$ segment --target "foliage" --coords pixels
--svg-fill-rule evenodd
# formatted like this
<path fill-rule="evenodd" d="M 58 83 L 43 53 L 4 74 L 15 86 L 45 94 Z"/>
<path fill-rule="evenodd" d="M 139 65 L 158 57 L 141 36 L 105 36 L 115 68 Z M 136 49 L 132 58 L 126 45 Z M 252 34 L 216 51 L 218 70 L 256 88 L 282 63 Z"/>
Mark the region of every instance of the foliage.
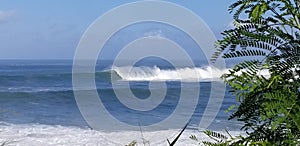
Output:
<path fill-rule="evenodd" d="M 135 141 L 130 142 L 128 145 L 124 145 L 127 146 L 137 146 L 137 142 Z"/>
<path fill-rule="evenodd" d="M 213 132 L 215 131 L 206 130 L 208 131 L 204 131 L 205 134 L 215 141 L 216 142 L 206 141 L 202 141 L 202 143 L 206 146 L 222 146 L 239 145 L 259 145 L 263 146 L 270 145 L 270 143 L 266 141 L 254 141 L 250 140 L 246 142 L 244 139 L 246 138 L 240 135 L 235 137 L 234 137 L 227 131 L 226 131 L 228 136 L 225 135 L 218 132 Z M 195 135 L 193 135 L 189 138 L 197 142 L 199 142 L 199 141 Z M 200 146 L 200 143 L 199 144 Z"/>
<path fill-rule="evenodd" d="M 300 134 L 300 94 L 298 90 L 300 86 L 300 21 L 300 0 L 238 0 L 229 7 L 229 11 L 233 14 L 235 27 L 222 33 L 223 39 L 216 43 L 217 50 L 213 56 L 211 61 L 215 61 L 219 56 L 226 58 L 247 58 L 249 61 L 243 61 L 237 65 L 227 73 L 222 76 L 230 87 L 238 102 L 240 103 L 238 107 L 233 109 L 234 112 L 229 119 L 237 118 L 240 121 L 244 122 L 242 129 L 248 133 L 247 137 L 237 140 L 245 144 L 252 144 L 256 142 L 261 144 L 280 145 L 294 145 L 299 144 Z M 265 76 L 260 73 L 267 70 L 271 76 Z M 242 19 L 243 15 L 248 18 Z"/>
<path fill-rule="evenodd" d="M 208 130 L 206 131 L 204 131 L 204 133 L 216 142 L 218 143 L 216 143 L 207 141 L 203 141 L 201 142 L 205 145 L 220 146 L 225 146 L 230 144 L 231 140 L 228 140 L 228 137 L 223 134 L 216 132 Z M 230 137 L 232 136 L 230 135 L 229 135 Z"/>

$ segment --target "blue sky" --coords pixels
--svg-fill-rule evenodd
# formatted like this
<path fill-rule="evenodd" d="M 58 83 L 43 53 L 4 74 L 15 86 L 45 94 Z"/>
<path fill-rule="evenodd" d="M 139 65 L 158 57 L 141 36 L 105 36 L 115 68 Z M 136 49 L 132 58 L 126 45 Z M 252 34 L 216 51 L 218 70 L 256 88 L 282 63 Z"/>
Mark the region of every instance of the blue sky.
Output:
<path fill-rule="evenodd" d="M 72 59 L 74 55 L 77 45 L 83 33 L 94 20 L 106 12 L 118 6 L 135 1 L 125 0 L 89 0 L 87 1 L 81 0 L 5 0 L 0 0 L 0 59 Z M 178 4 L 191 10 L 204 20 L 215 34 L 217 38 L 221 38 L 220 33 L 224 30 L 229 28 L 233 18 L 228 13 L 227 8 L 234 1 L 232 0 L 170 0 L 168 1 Z"/>

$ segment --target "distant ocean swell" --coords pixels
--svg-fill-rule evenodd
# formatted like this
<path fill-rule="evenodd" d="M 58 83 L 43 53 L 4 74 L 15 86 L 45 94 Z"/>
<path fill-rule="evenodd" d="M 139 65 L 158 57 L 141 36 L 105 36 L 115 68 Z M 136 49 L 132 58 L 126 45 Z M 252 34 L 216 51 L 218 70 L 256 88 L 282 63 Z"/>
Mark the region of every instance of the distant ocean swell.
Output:
<path fill-rule="evenodd" d="M 220 77 L 225 71 L 221 71 L 217 69 L 211 67 L 201 68 L 188 68 L 190 67 L 171 69 L 162 69 L 156 66 L 152 67 L 140 66 L 142 67 L 112 67 L 108 69 L 100 71 L 96 71 L 95 75 L 95 79 L 97 83 L 101 84 L 105 84 L 109 85 L 110 82 L 119 81 L 182 81 L 190 81 L 194 82 L 203 81 L 211 81 Z M 3 74 L 0 74 L 0 92 L 31 92 L 54 91 L 65 91 L 72 90 L 72 73 L 68 72 L 57 72 L 53 73 L 41 72 L 43 73 L 36 72 L 31 73 L 19 74 L 11 74 L 7 73 Z M 90 73 L 80 73 L 84 76 Z M 101 87 L 107 87 L 106 85 Z"/>
<path fill-rule="evenodd" d="M 210 66 L 204 67 L 198 67 L 190 68 L 192 67 L 170 68 L 161 68 L 156 66 L 150 67 L 146 66 L 134 67 L 116 67 L 114 66 L 109 69 L 102 70 L 95 73 L 95 79 L 97 83 L 103 84 L 107 84 L 105 87 L 109 86 L 111 82 L 118 81 L 173 81 L 196 82 L 201 82 L 214 81 L 219 80 L 222 74 L 226 73 L 230 69 L 221 70 Z M 69 72 L 65 73 L 66 72 L 47 73 L 31 73 L 11 75 L 9 74 L 0 74 L 0 92 L 16 92 L 14 91 L 23 92 L 62 91 L 67 91 L 72 90 L 72 73 Z M 259 73 L 265 76 L 269 76 L 268 71 L 263 71 Z M 84 76 L 91 73 L 80 73 Z"/>

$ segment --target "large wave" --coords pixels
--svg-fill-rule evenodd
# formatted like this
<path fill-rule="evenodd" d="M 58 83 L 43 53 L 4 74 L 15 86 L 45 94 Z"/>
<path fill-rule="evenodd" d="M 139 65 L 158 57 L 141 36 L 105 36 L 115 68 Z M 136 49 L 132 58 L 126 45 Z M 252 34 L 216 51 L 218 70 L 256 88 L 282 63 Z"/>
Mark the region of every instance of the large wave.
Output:
<path fill-rule="evenodd" d="M 208 81 L 219 80 L 222 74 L 223 74 L 228 70 L 220 70 L 220 69 L 209 66 L 203 68 L 197 67 L 191 68 L 193 67 L 186 67 L 170 69 L 162 69 L 156 66 L 152 67 L 140 66 L 142 67 L 112 67 L 112 71 L 114 71 L 122 80 L 131 81 L 178 81 L 176 80 L 185 81 Z"/>
<path fill-rule="evenodd" d="M 95 79 L 99 89 L 110 87 L 110 82 L 119 81 L 174 81 L 195 82 L 220 81 L 220 77 L 225 73 L 229 73 L 229 69 L 224 69 L 222 70 L 211 66 L 201 67 L 192 67 L 168 68 L 161 68 L 157 66 L 150 67 L 148 66 L 131 67 L 127 66 L 119 67 L 113 66 L 108 69 L 97 71 L 95 74 Z M 60 72 L 58 73 L 38 73 L 36 74 L 30 73 L 22 75 L 20 74 L 15 75 L 13 74 L 0 74 L 0 92 L 38 92 L 61 91 L 67 91 L 72 90 L 72 72 Z M 257 73 L 267 78 L 271 75 L 268 70 L 262 70 Z M 94 73 L 80 73 L 80 76 L 86 76 Z M 237 71 L 236 75 L 240 75 L 242 73 Z M 297 75 L 295 78 L 299 78 Z"/>

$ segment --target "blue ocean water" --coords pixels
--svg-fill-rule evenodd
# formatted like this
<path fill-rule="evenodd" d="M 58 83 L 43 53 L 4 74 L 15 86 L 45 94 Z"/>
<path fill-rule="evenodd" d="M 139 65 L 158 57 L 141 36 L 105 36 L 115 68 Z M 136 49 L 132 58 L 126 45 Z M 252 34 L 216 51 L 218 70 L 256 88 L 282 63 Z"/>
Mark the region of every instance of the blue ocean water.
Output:
<path fill-rule="evenodd" d="M 169 116 L 174 110 L 180 98 L 190 98 L 188 97 L 180 97 L 181 87 L 181 80 L 185 80 L 187 84 L 186 88 L 190 90 L 200 90 L 199 100 L 190 122 L 189 129 L 197 128 L 207 104 L 211 90 L 212 78 L 216 78 L 219 74 L 215 75 L 208 75 L 207 72 L 212 68 L 205 66 L 206 62 L 202 61 L 196 61 L 196 67 L 192 68 L 187 66 L 183 66 L 176 69 L 166 62 L 157 60 L 147 61 L 147 60 L 136 63 L 130 74 L 125 74 L 128 70 L 128 66 L 113 66 L 111 61 L 101 61 L 97 62 L 95 78 L 98 93 L 101 94 L 101 101 L 112 116 L 121 121 L 133 125 L 150 125 L 161 121 Z M 82 116 L 77 106 L 72 87 L 72 60 L 0 60 L 0 121 L 16 124 L 36 124 L 56 125 L 86 127 L 89 126 Z M 158 82 L 162 82 L 166 84 L 167 90 L 165 98 L 161 104 L 153 110 L 146 112 L 136 111 L 125 106 L 117 99 L 114 90 L 121 90 L 126 88 L 125 84 L 129 84 L 132 92 L 138 98 L 145 99 L 151 94 L 149 90 L 149 84 L 151 81 Z M 221 108 L 217 116 L 208 128 L 215 130 L 221 130 L 225 129 L 232 130 L 239 130 L 241 125 L 236 121 L 228 121 L 229 113 L 224 112 L 229 106 L 235 103 L 235 99 L 226 89 L 225 96 Z M 195 80 L 188 72 L 192 70 L 200 73 L 200 80 Z M 158 91 L 162 89 L 158 86 L 150 90 Z M 116 83 L 119 86 L 112 88 L 112 82 Z M 194 87 L 195 84 L 200 85 L 200 89 Z M 179 71 L 184 77 L 176 75 Z"/>

